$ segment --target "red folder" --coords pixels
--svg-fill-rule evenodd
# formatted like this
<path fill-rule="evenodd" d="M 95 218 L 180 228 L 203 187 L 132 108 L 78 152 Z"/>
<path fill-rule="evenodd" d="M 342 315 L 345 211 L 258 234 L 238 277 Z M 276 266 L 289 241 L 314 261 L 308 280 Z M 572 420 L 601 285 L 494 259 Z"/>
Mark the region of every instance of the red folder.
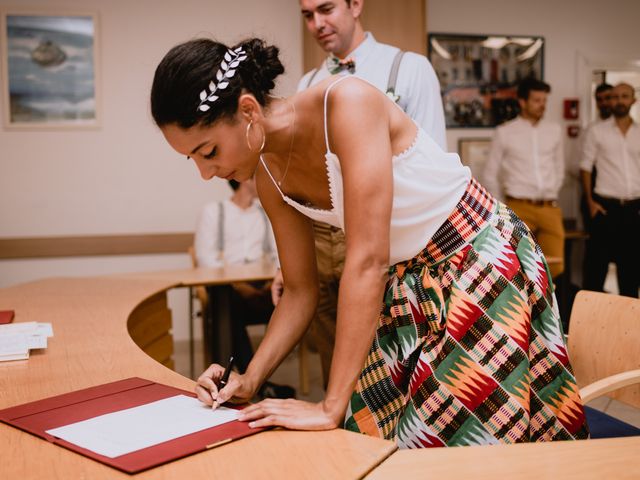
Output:
<path fill-rule="evenodd" d="M 128 473 L 133 474 L 264 430 L 264 428 L 250 428 L 246 422 L 234 421 L 197 432 L 114 458 L 106 457 L 47 434 L 46 430 L 89 419 L 97 416 L 138 406 L 180 394 L 195 397 L 194 393 L 143 379 L 134 377 L 13 407 L 0 411 L 0 421 L 25 431 L 93 459 Z"/>
<path fill-rule="evenodd" d="M 12 322 L 14 317 L 14 311 L 12 310 L 8 310 L 4 311 L 0 311 L 0 324 L 7 324 Z"/>

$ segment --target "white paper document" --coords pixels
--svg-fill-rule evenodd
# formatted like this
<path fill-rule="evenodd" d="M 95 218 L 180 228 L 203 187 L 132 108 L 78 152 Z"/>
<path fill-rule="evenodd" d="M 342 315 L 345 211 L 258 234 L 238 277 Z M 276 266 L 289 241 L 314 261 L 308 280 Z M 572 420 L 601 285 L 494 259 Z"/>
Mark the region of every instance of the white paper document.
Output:
<path fill-rule="evenodd" d="M 34 322 L 21 322 L 19 323 L 13 323 L 0 325 L 0 335 L 5 334 L 23 333 L 30 335 L 39 335 L 49 337 L 53 337 L 53 330 L 50 323 Z"/>
<path fill-rule="evenodd" d="M 29 359 L 30 338 L 29 336 L 21 333 L 13 333 L 11 334 L 0 335 L 0 361 L 18 360 Z"/>
<path fill-rule="evenodd" d="M 113 458 L 212 427 L 236 420 L 238 414 L 237 410 L 221 407 L 213 410 L 194 398 L 183 395 L 178 395 L 147 404 L 96 417 L 83 421 L 49 430 L 49 434 L 106 457 Z"/>
<path fill-rule="evenodd" d="M 0 361 L 17 360 L 25 359 L 29 358 L 29 350 L 34 349 L 43 349 L 47 348 L 47 338 L 53 336 L 53 331 L 50 323 L 30 322 L 23 322 L 0 325 Z"/>

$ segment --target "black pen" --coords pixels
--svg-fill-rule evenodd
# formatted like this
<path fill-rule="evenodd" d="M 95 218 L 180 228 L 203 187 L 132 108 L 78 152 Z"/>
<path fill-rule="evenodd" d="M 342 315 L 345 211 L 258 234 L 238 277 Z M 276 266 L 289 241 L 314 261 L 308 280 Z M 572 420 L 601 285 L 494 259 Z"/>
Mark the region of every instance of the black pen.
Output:
<path fill-rule="evenodd" d="M 219 389 L 224 388 L 226 385 L 229 379 L 230 374 L 233 366 L 234 357 L 232 356 L 231 355 L 227 366 L 219 383 Z"/>

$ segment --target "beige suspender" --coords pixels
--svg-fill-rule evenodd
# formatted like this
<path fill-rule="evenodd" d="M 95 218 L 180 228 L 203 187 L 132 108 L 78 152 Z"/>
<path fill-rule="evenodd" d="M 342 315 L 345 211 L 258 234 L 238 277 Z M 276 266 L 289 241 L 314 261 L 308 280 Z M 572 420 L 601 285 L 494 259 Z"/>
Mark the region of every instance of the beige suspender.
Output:
<path fill-rule="evenodd" d="M 398 97 L 395 92 L 398 74 L 400 65 L 404 52 L 401 50 L 399 50 L 394 58 L 388 81 L 386 93 L 392 95 L 395 101 L 397 102 Z"/>

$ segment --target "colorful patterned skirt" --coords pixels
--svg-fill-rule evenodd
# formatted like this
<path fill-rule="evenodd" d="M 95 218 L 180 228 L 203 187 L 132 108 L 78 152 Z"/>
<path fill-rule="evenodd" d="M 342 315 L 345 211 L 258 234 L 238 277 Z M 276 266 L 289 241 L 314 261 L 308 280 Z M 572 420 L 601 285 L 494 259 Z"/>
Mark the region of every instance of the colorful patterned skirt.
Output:
<path fill-rule="evenodd" d="M 413 448 L 580 439 L 589 437 L 583 407 L 569 361 L 555 298 L 546 261 L 527 227 L 508 207 L 492 198 L 476 180 L 471 180 L 464 195 L 446 222 L 416 257 L 391 267 L 376 336 L 348 408 L 345 423 L 347 429 L 395 441 L 402 448 Z"/>

